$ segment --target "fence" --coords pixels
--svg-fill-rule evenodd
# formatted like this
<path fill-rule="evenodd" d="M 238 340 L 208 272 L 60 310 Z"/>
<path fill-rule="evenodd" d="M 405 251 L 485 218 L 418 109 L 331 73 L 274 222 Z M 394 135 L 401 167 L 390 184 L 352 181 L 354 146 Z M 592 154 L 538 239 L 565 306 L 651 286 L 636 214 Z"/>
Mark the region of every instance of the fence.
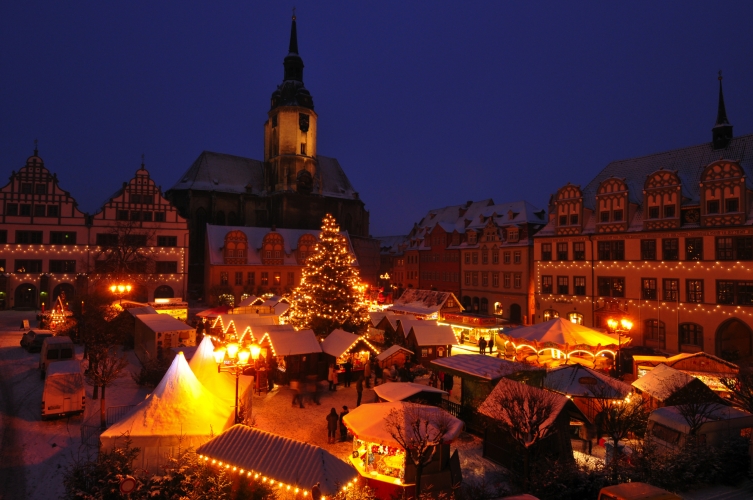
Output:
<path fill-rule="evenodd" d="M 466 431 L 477 436 L 483 436 L 484 432 L 484 424 L 482 416 L 474 409 L 468 406 L 464 406 L 446 399 L 442 399 L 441 407 L 447 412 L 465 422 L 466 426 Z"/>
<path fill-rule="evenodd" d="M 100 414 L 96 412 L 81 423 L 81 440 L 83 445 L 92 448 L 99 448 L 99 440 L 102 430 L 100 418 Z M 118 406 L 108 407 L 106 411 L 106 428 L 119 420 L 132 409 L 135 405 Z"/>

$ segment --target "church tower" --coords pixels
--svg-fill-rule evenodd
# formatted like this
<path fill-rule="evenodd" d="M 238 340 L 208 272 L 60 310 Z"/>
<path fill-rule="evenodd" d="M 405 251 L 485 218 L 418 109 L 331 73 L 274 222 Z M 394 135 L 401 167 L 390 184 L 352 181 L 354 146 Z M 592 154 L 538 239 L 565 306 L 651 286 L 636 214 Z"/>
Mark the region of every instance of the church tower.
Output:
<path fill-rule="evenodd" d="M 293 191 L 308 195 L 313 191 L 317 175 L 316 143 L 317 125 L 317 115 L 314 111 L 313 98 L 303 83 L 303 62 L 298 52 L 296 19 L 293 15 L 290 38 L 289 51 L 284 60 L 284 80 L 271 95 L 271 106 L 265 126 L 265 140 L 264 157 L 266 176 L 266 188 L 268 192 Z"/>
<path fill-rule="evenodd" d="M 722 75 L 720 70 L 719 72 L 719 92 L 717 117 L 715 125 L 712 129 L 712 141 L 714 149 L 723 149 L 728 146 L 733 137 L 733 127 L 728 121 L 724 99 L 722 85 Z"/>

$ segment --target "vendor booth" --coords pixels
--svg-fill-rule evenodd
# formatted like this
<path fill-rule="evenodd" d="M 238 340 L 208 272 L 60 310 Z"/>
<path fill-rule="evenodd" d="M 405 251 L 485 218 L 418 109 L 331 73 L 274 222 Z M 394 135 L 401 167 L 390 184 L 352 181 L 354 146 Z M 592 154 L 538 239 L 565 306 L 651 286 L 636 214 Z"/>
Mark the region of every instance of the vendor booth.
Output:
<path fill-rule="evenodd" d="M 497 317 L 467 313 L 447 313 L 439 324 L 445 324 L 451 326 L 457 337 L 460 344 L 471 344 L 478 346 L 479 341 L 482 337 L 487 341 L 493 340 L 498 332 L 502 330 L 503 326 L 507 321 Z"/>
<path fill-rule="evenodd" d="M 65 297 L 65 293 L 61 293 L 54 302 L 52 307 L 45 312 L 43 303 L 41 316 L 40 317 L 39 328 L 55 331 L 59 331 L 64 330 L 74 323 L 73 314 L 69 309 L 67 305 L 64 301 Z"/>
<path fill-rule="evenodd" d="M 141 362 L 145 363 L 150 360 L 159 359 L 164 355 L 163 350 L 166 351 L 173 347 L 194 346 L 196 342 L 196 330 L 183 322 L 165 314 L 144 314 L 135 316 L 134 345 L 134 351 Z"/>
<path fill-rule="evenodd" d="M 409 382 L 388 382 L 374 387 L 375 394 L 380 401 L 384 402 L 403 401 L 426 404 L 433 406 L 441 406 L 442 400 L 442 396 L 448 394 L 446 391 L 426 385 Z"/>
<path fill-rule="evenodd" d="M 448 429 L 440 443 L 435 447 L 431 462 L 424 467 L 421 479 L 422 491 L 430 487 L 432 492 L 437 492 L 447 490 L 461 482 L 459 475 L 459 460 L 457 452 L 450 458 L 450 443 L 458 437 L 463 429 L 463 422 L 439 408 L 403 402 L 386 402 L 361 405 L 343 417 L 343 421 L 350 432 L 354 434 L 353 449 L 350 460 L 360 475 L 367 479 L 369 486 L 375 489 L 377 498 L 388 498 L 394 493 L 401 494 L 404 488 L 409 497 L 416 492 L 409 489 L 415 485 L 416 469 L 411 461 L 406 462 L 406 454 L 401 445 L 390 433 L 385 420 L 393 409 L 408 420 L 410 417 L 419 418 L 424 422 L 428 422 L 428 426 L 420 425 L 421 432 L 428 428 L 430 437 L 437 430 L 433 422 L 443 421 L 447 423 Z M 413 437 L 412 432 L 415 427 L 406 421 L 402 427 L 409 440 Z M 451 466 L 451 462 L 457 461 L 457 469 Z"/>
<path fill-rule="evenodd" d="M 353 334 L 340 329 L 336 329 L 327 336 L 321 344 L 321 349 L 324 354 L 327 364 L 332 363 L 341 366 L 349 360 L 352 364 L 353 380 L 357 380 L 362 373 L 366 364 L 370 362 L 370 357 L 379 354 L 379 350 L 370 343 L 364 337 Z"/>
<path fill-rule="evenodd" d="M 318 363 L 322 351 L 321 346 L 313 330 L 304 330 L 296 331 L 291 329 L 275 328 L 268 328 L 258 342 L 266 356 L 275 356 L 277 372 L 274 380 L 281 384 L 286 384 L 292 379 L 298 379 L 318 373 Z"/>
<path fill-rule="evenodd" d="M 413 357 L 414 353 L 407 348 L 397 345 L 393 345 L 376 356 L 376 360 L 381 368 L 387 368 L 393 365 L 402 368 L 407 361 Z"/>
<path fill-rule="evenodd" d="M 214 467 L 224 469 L 231 479 L 238 481 L 244 480 L 265 483 L 279 489 L 286 495 L 280 498 L 309 499 L 312 485 L 318 482 L 322 494 L 328 498 L 356 483 L 358 479 L 358 475 L 351 465 L 341 460 L 322 448 L 257 429 L 237 424 L 195 449 L 199 459 Z"/>
<path fill-rule="evenodd" d="M 406 344 L 415 354 L 414 358 L 416 362 L 428 368 L 429 364 L 432 360 L 451 356 L 451 350 L 453 345 L 457 344 L 457 339 L 451 327 L 444 325 L 440 325 L 434 322 L 422 321 L 421 324 L 412 324 L 406 340 Z"/>
<path fill-rule="evenodd" d="M 636 355 L 632 356 L 633 362 L 632 372 L 637 379 L 645 375 L 658 365 L 663 364 L 699 379 L 716 392 L 725 393 L 729 391 L 727 387 L 722 384 L 720 379 L 725 378 L 733 379 L 738 375 L 739 367 L 735 364 L 705 352 L 683 353 L 669 357 L 659 356 Z"/>

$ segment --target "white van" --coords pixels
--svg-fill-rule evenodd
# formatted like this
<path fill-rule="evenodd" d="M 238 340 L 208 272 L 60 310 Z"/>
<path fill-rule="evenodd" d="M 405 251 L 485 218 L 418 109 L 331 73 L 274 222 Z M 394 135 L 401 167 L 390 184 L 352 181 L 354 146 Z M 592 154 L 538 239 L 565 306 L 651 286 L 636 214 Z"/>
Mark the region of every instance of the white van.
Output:
<path fill-rule="evenodd" d="M 43 380 L 46 372 L 51 363 L 62 361 L 75 359 L 75 354 L 74 345 L 70 337 L 64 336 L 47 337 L 44 341 L 40 353 L 40 358 L 39 367 L 41 371 L 41 376 Z"/>
<path fill-rule="evenodd" d="M 68 360 L 51 363 L 48 368 L 42 397 L 41 412 L 42 420 L 55 416 L 63 416 L 83 413 L 85 409 L 85 389 L 80 360 Z"/>

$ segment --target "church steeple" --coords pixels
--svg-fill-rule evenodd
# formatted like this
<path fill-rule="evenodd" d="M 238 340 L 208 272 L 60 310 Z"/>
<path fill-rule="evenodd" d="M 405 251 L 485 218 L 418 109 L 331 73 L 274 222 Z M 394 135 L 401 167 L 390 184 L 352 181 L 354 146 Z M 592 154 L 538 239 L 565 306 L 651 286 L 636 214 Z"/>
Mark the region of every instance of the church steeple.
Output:
<path fill-rule="evenodd" d="M 296 18 L 293 14 L 290 36 L 289 50 L 283 62 L 284 70 L 284 76 L 282 84 L 273 92 L 271 102 L 271 109 L 285 105 L 299 106 L 314 109 L 313 100 L 309 92 L 305 87 L 303 83 L 303 74 L 304 64 L 299 53 L 297 31 Z"/>
<path fill-rule="evenodd" d="M 715 125 L 712 129 L 712 140 L 714 149 L 722 149 L 726 148 L 733 137 L 733 127 L 728 120 L 724 100 L 722 84 L 722 74 L 719 70 L 719 93 L 717 117 Z"/>

